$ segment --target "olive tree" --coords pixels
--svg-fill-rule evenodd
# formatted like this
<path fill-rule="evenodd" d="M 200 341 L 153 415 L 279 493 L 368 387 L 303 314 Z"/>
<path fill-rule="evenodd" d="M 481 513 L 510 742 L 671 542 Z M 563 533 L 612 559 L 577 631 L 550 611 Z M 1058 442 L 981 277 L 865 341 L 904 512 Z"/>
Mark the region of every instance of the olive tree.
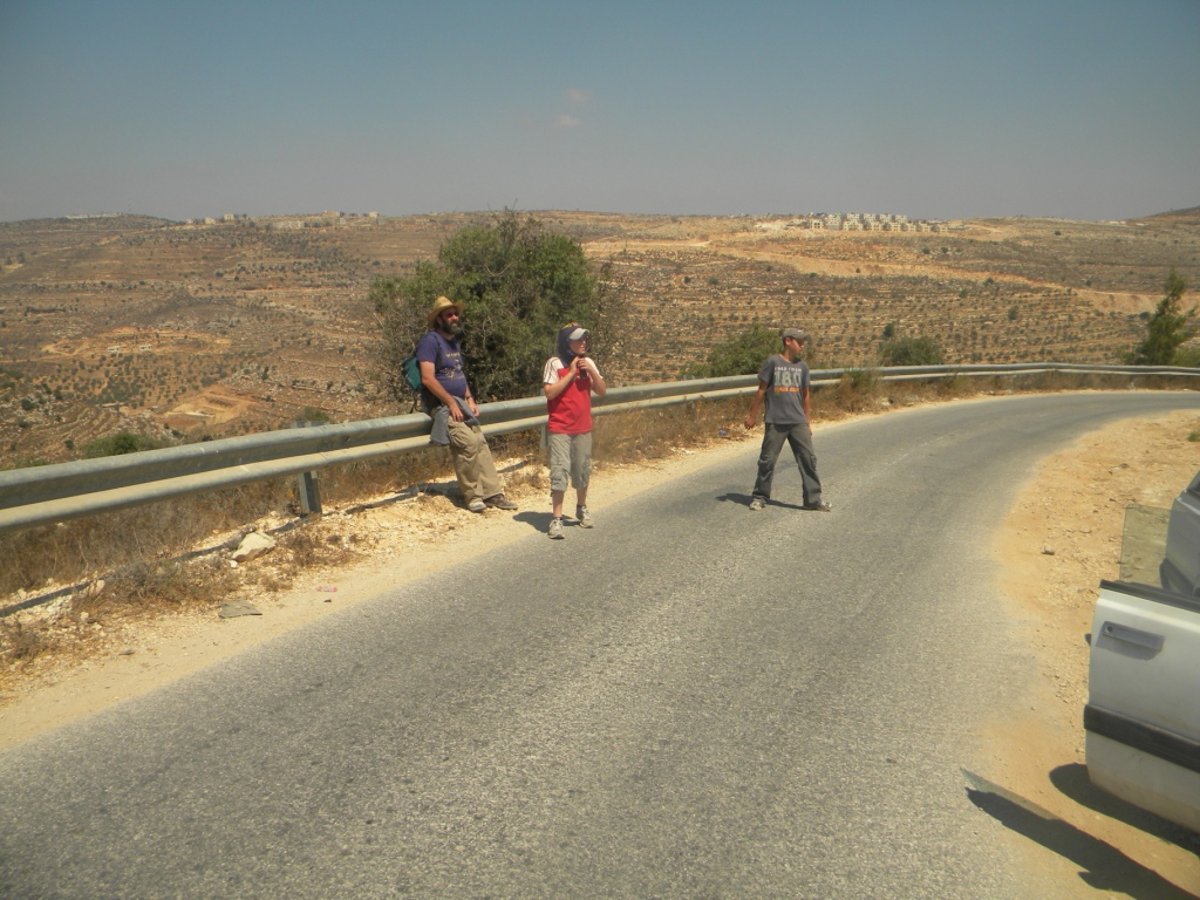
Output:
<path fill-rule="evenodd" d="M 1190 323 L 1197 310 L 1196 306 L 1187 311 L 1182 310 L 1182 299 L 1186 286 L 1184 279 L 1172 269 L 1166 278 L 1165 293 L 1147 324 L 1147 335 L 1135 351 L 1129 355 L 1128 360 L 1132 365 L 1168 365 L 1175 363 L 1179 348 L 1196 334 L 1196 329 Z"/>
<path fill-rule="evenodd" d="M 594 272 L 577 240 L 550 231 L 537 219 L 506 210 L 484 224 L 465 226 L 440 247 L 435 261 L 419 261 L 411 275 L 376 278 L 368 294 L 381 327 L 383 379 L 396 398 L 404 401 L 411 395 L 399 366 L 426 328 L 426 316 L 437 296 L 445 295 L 462 306 L 464 362 L 476 396 L 487 401 L 533 396 L 539 393 L 544 362 L 554 351 L 557 332 L 567 322 L 576 321 L 593 331 L 597 359 L 603 366 L 623 323 L 623 307 L 617 293 L 607 288 L 603 271 Z"/>

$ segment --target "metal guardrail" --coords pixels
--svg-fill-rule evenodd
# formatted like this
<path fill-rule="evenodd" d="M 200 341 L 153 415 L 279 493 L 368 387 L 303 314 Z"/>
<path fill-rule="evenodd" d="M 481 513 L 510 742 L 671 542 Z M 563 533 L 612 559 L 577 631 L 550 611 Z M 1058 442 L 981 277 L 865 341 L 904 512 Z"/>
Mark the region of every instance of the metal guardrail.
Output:
<path fill-rule="evenodd" d="M 295 428 L 104 458 L 0 471 L 0 531 L 29 527 L 280 476 L 309 473 L 331 466 L 408 451 L 429 445 L 430 418 L 422 413 L 347 423 Z M 935 380 L 963 376 L 1004 376 L 1059 373 L 1200 378 L 1200 370 L 1175 367 L 1139 367 L 1048 363 L 1030 364 L 899 367 L 872 370 L 881 381 Z M 657 383 L 610 389 L 603 398 L 594 398 L 593 411 L 600 414 L 745 395 L 757 387 L 755 375 Z M 545 422 L 545 399 L 541 396 L 481 405 L 480 424 L 486 435 L 540 428 Z M 813 386 L 835 385 L 851 369 L 813 370 Z"/>

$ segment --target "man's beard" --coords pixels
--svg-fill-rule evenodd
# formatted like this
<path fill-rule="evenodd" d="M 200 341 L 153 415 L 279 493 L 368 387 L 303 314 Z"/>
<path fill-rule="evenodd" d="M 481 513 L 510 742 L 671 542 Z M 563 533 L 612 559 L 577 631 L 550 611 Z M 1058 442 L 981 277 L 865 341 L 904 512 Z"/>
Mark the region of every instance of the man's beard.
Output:
<path fill-rule="evenodd" d="M 460 336 L 463 330 L 461 324 L 454 322 L 456 323 L 442 322 L 442 330 L 455 337 Z"/>

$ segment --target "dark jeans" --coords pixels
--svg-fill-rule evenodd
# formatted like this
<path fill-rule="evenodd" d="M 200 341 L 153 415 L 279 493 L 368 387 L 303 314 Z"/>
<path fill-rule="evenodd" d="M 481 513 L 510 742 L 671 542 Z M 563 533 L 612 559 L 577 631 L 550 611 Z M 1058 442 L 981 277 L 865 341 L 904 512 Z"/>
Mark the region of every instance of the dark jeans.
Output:
<path fill-rule="evenodd" d="M 816 457 L 813 446 L 811 429 L 807 423 L 784 425 L 766 423 L 758 465 L 758 473 L 753 492 L 754 498 L 770 499 L 775 466 L 785 441 L 790 445 L 802 478 L 804 505 L 818 504 L 822 498 L 822 490 L 816 467 Z"/>

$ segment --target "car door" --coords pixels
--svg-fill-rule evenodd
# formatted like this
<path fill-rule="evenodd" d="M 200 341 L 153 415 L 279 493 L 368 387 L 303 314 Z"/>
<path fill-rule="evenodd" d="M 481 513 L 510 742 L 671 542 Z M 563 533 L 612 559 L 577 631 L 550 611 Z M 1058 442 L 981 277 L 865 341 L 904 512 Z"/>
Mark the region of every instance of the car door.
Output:
<path fill-rule="evenodd" d="M 1164 588 L 1200 597 L 1200 472 L 1173 502 L 1169 517 L 1164 558 L 1161 565 L 1161 582 Z"/>
<path fill-rule="evenodd" d="M 1093 619 L 1089 667 L 1089 696 L 1084 715 L 1087 769 L 1093 784 L 1138 806 L 1191 829 L 1200 831 L 1200 599 L 1142 584 L 1103 581 Z"/>

